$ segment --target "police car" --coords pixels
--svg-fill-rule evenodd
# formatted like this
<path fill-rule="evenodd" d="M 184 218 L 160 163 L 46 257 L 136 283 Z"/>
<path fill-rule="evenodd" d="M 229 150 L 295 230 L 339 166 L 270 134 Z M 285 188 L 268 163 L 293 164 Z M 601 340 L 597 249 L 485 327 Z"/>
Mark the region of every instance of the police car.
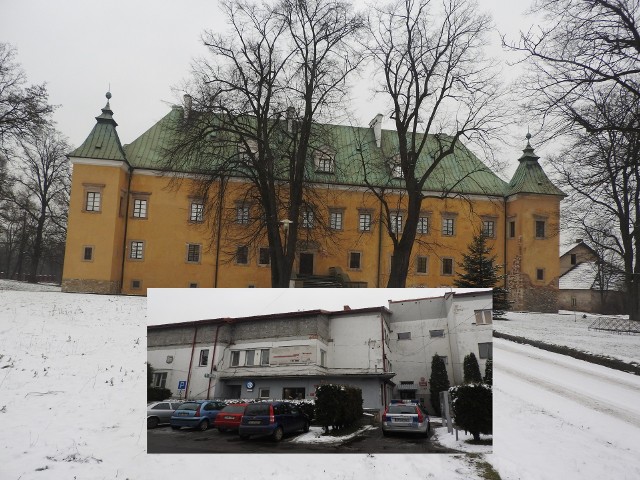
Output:
<path fill-rule="evenodd" d="M 382 416 L 382 431 L 385 436 L 390 433 L 413 433 L 428 436 L 430 431 L 429 417 L 417 401 L 404 400 L 398 401 L 393 400 L 386 408 Z"/>

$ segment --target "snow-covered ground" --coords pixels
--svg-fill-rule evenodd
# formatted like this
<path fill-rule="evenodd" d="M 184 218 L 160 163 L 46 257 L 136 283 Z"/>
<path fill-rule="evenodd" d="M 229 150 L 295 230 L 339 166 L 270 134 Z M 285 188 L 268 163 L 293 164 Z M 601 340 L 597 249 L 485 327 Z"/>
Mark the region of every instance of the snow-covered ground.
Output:
<path fill-rule="evenodd" d="M 589 325 L 600 315 L 587 314 L 562 311 L 558 314 L 507 312 L 506 316 L 507 320 L 494 320 L 494 329 L 502 333 L 519 336 L 552 344 L 566 346 L 579 350 L 618 359 L 629 363 L 633 362 L 640 363 L 640 335 L 629 335 L 593 330 L 588 330 Z"/>
<path fill-rule="evenodd" d="M 260 458 L 259 466 L 251 455 L 147 455 L 145 410 L 146 306 L 145 298 L 16 291 L 0 290 L 0 479 L 139 479 L 201 476 L 204 471 L 215 472 L 215 478 L 253 479 L 265 477 L 323 479 L 467 479 L 482 478 L 474 457 L 463 455 L 272 455 Z M 563 478 L 567 479 L 640 478 L 640 457 L 635 453 L 640 440 L 640 378 L 635 376 L 497 339 L 494 357 L 494 454 L 484 455 L 505 480 Z M 444 444 L 450 440 L 437 429 L 438 440 Z"/>

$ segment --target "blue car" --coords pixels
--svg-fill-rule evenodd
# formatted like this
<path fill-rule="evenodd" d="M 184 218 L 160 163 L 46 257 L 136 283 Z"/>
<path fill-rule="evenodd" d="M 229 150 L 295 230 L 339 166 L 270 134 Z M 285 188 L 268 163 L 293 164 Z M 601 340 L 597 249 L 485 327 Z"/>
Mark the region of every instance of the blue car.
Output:
<path fill-rule="evenodd" d="M 215 418 L 222 408 L 226 406 L 225 402 L 213 400 L 203 400 L 201 401 L 188 401 L 184 403 L 177 408 L 171 417 L 170 422 L 171 428 L 176 429 L 183 427 L 195 428 L 205 432 L 214 422 Z"/>
<path fill-rule="evenodd" d="M 275 401 L 273 402 L 264 402 L 249 404 L 246 406 L 242 420 L 239 426 L 239 436 L 243 441 L 254 435 L 259 436 L 264 436 L 269 435 L 276 441 L 280 441 L 285 434 L 300 431 L 309 432 L 309 419 L 300 409 L 297 405 L 286 402 Z"/>

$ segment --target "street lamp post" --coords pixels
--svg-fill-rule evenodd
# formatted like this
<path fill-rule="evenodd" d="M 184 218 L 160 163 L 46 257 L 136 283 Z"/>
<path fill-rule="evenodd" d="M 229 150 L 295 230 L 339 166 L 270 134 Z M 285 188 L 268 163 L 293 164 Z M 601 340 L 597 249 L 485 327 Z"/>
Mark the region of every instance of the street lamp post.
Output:
<path fill-rule="evenodd" d="M 286 256 L 287 250 L 287 246 L 288 234 L 289 226 L 294 222 L 288 219 L 284 219 L 280 221 L 282 225 L 284 233 L 284 253 Z"/>

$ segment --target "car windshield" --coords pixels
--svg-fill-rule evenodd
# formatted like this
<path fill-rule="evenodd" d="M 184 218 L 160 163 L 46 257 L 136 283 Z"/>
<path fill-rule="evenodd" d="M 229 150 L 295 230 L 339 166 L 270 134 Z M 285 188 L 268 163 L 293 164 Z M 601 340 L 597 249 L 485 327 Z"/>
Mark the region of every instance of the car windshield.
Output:
<path fill-rule="evenodd" d="M 179 408 L 179 410 L 190 410 L 194 411 L 198 409 L 199 405 L 198 403 L 192 402 L 182 404 Z"/>
<path fill-rule="evenodd" d="M 416 414 L 416 409 L 417 407 L 413 405 L 391 405 L 388 409 L 387 413 L 396 414 Z"/>
<path fill-rule="evenodd" d="M 245 405 L 228 405 L 221 410 L 221 412 L 226 413 L 243 413 L 245 408 Z"/>
<path fill-rule="evenodd" d="M 246 407 L 246 409 L 245 413 L 248 415 L 270 415 L 270 405 L 268 404 L 261 404 L 257 403 L 259 404 L 251 404 Z"/>

